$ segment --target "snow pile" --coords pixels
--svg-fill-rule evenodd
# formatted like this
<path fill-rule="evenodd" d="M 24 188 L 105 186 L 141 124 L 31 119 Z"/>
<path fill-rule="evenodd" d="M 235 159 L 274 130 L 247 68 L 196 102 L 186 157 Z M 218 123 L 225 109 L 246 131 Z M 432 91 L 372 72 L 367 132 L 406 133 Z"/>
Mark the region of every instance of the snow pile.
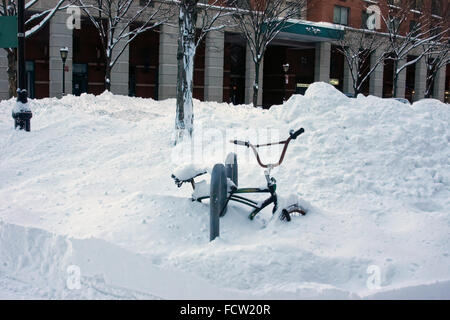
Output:
<path fill-rule="evenodd" d="M 78 299 L 128 299 L 132 298 L 151 299 L 181 299 L 187 295 L 195 299 L 223 299 L 240 298 L 239 293 L 222 290 L 215 288 L 198 277 L 180 272 L 169 268 L 162 269 L 155 267 L 144 257 L 134 254 L 101 240 L 92 238 L 83 240 L 72 239 L 52 234 L 40 229 L 23 227 L 0 222 L 0 258 L 2 262 L 0 266 L 0 298 L 7 296 L 13 298 Z"/>
<path fill-rule="evenodd" d="M 164 292 L 162 284 L 170 281 L 163 270 L 176 270 L 175 280 L 191 288 L 190 294 L 199 298 L 205 291 L 216 297 L 285 298 L 330 298 L 449 297 L 450 230 L 450 111 L 448 106 L 435 100 L 424 100 L 409 106 L 395 101 L 368 96 L 350 99 L 326 83 L 314 83 L 303 96 L 296 95 L 283 105 L 264 110 L 243 106 L 194 101 L 195 131 L 200 137 L 198 145 L 182 144 L 174 147 L 172 141 L 175 113 L 175 100 L 156 101 L 109 94 L 72 96 L 56 99 L 29 100 L 33 114 L 30 133 L 14 131 L 11 111 L 15 104 L 14 100 L 0 101 L 0 221 L 0 261 L 7 264 L 0 267 L 0 297 L 47 298 L 179 298 L 180 288 L 171 283 Z M 265 178 L 249 149 L 228 143 L 232 138 L 260 143 L 286 138 L 289 130 L 304 127 L 306 132 L 290 145 L 283 164 L 272 172 L 278 183 L 277 192 L 287 200 L 290 193 L 309 209 L 308 214 L 286 223 L 271 218 L 271 208 L 266 209 L 252 221 L 248 221 L 249 208 L 233 203 L 221 221 L 221 237 L 209 244 L 209 203 L 191 202 L 190 184 L 177 188 L 169 176 L 176 171 L 180 174 L 224 161 L 227 152 L 236 151 L 239 164 L 239 187 L 264 186 Z M 80 266 L 83 287 L 76 292 L 67 288 L 67 266 Z M 278 160 L 280 149 L 276 147 L 260 151 L 263 161 Z M 194 162 L 189 156 L 193 148 L 201 154 Z M 87 265 L 84 259 L 96 261 Z"/>
<path fill-rule="evenodd" d="M 311 186 L 320 187 L 321 193 L 329 193 L 326 197 L 349 197 L 353 199 L 357 196 L 376 198 L 377 197 L 400 199 L 421 211 L 429 212 L 442 210 L 449 207 L 450 163 L 449 132 L 450 114 L 449 107 L 435 100 L 424 100 L 411 106 L 395 101 L 388 101 L 373 96 L 365 97 L 361 95 L 356 99 L 349 99 L 326 83 L 315 83 L 309 88 L 304 96 L 295 96 L 284 105 L 275 107 L 270 110 L 274 116 L 288 123 L 293 127 L 304 126 L 306 130 L 305 149 L 296 146 L 302 152 L 309 153 L 299 164 L 306 174 Z"/>

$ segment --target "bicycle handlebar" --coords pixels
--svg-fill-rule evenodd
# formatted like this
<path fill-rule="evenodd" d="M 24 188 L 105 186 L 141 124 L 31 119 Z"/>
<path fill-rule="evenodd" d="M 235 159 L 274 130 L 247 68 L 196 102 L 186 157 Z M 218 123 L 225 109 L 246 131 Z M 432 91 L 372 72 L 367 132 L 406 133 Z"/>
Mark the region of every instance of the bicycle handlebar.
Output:
<path fill-rule="evenodd" d="M 291 138 L 295 140 L 297 137 L 303 133 L 304 133 L 304 128 L 301 128 L 295 132 L 293 131 L 295 130 L 291 130 L 289 133 Z"/>
<path fill-rule="evenodd" d="M 284 158 L 288 145 L 291 140 L 295 140 L 298 136 L 304 133 L 304 129 L 300 127 L 300 129 L 296 131 L 292 130 L 289 132 L 289 136 L 290 135 L 288 139 L 284 141 L 280 141 L 276 143 L 272 143 L 257 145 L 255 146 L 248 141 L 234 140 L 229 141 L 237 145 L 242 145 L 247 147 L 251 147 L 257 159 L 258 164 L 262 167 L 265 168 L 271 167 L 272 168 L 280 165 L 282 162 Z M 263 146 L 269 146 L 274 145 L 276 144 L 284 144 L 284 147 L 281 154 L 280 158 L 278 162 L 274 164 L 263 164 L 260 159 L 259 155 L 256 149 Z"/>
<path fill-rule="evenodd" d="M 249 147 L 249 143 L 248 141 L 232 140 L 230 142 L 235 144 L 238 145 L 242 145 L 248 147 Z"/>

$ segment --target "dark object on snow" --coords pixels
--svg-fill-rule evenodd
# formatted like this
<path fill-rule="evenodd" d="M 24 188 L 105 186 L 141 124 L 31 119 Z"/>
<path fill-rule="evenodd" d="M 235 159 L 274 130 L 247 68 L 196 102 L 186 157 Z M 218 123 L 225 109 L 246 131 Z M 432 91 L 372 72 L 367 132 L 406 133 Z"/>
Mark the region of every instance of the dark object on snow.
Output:
<path fill-rule="evenodd" d="M 20 130 L 30 131 L 30 119 L 32 118 L 32 114 L 31 111 L 22 111 L 17 113 L 13 112 L 12 115 L 13 119 L 14 117 L 15 123 L 15 128 L 19 127 Z"/>
<path fill-rule="evenodd" d="M 15 124 L 15 128 L 19 127 L 20 130 L 30 131 L 30 120 L 32 117 L 32 113 L 30 110 L 24 109 L 19 107 L 19 108 L 13 110 L 12 112 L 12 116 L 14 120 Z M 26 106 L 27 102 L 27 90 L 22 90 L 18 89 L 18 92 L 17 103 Z"/>
<path fill-rule="evenodd" d="M 225 215 L 227 207 L 226 208 L 227 198 L 227 180 L 225 166 L 220 163 L 214 166 L 211 177 L 210 192 L 210 241 L 214 240 L 215 238 L 219 236 L 219 218 Z"/>

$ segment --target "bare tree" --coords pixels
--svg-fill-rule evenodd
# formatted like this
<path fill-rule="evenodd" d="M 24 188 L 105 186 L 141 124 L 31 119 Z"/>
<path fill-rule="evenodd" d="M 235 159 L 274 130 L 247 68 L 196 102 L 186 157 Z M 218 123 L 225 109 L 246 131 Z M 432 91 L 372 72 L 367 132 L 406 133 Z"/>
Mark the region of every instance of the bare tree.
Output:
<path fill-rule="evenodd" d="M 258 97 L 260 67 L 267 47 L 274 38 L 287 26 L 287 22 L 291 19 L 300 17 L 301 13 L 306 9 L 307 0 L 294 0 L 290 1 L 284 0 L 266 0 L 262 1 L 248 0 L 231 0 L 231 6 L 235 7 L 234 20 L 247 42 L 247 48 L 250 50 L 255 68 L 255 80 L 253 86 L 253 105 L 256 106 Z"/>
<path fill-rule="evenodd" d="M 439 70 L 447 66 L 447 64 L 450 64 L 450 44 L 448 41 L 443 43 L 434 43 L 430 45 L 433 47 L 431 50 L 423 49 L 427 52 L 424 57 L 427 70 L 427 74 L 425 96 L 426 98 L 430 98 L 432 95 L 432 88 L 436 77 Z"/>
<path fill-rule="evenodd" d="M 55 14 L 58 10 L 65 10 L 69 6 L 70 0 L 58 0 L 55 6 L 37 13 L 32 14 L 25 22 L 25 38 L 28 38 L 43 28 Z M 7 53 L 7 57 L 8 65 L 7 69 L 9 88 L 9 97 L 12 97 L 16 95 L 17 87 L 17 52 L 16 48 L 4 48 Z M 0 4 L 0 16 L 17 16 L 17 4 L 16 0 L 2 0 Z M 25 3 L 25 9 L 26 13 L 32 11 L 34 6 L 40 1 L 38 0 L 30 0 Z"/>
<path fill-rule="evenodd" d="M 175 127 L 176 134 L 175 139 L 175 144 L 182 140 L 186 133 L 192 136 L 193 130 L 193 84 L 194 60 L 197 48 L 208 32 L 225 28 L 231 24 L 230 15 L 230 10 L 223 5 L 224 0 L 217 0 L 202 2 L 198 0 L 182 0 L 175 3 L 179 6 L 178 35 L 178 42 L 177 59 L 178 63 L 177 76 L 177 95 Z"/>
<path fill-rule="evenodd" d="M 155 28 L 164 23 L 171 17 L 170 8 L 162 2 L 158 2 L 154 0 L 148 0 L 142 6 L 138 6 L 134 0 L 76 0 L 79 7 L 85 13 L 92 25 L 96 28 L 100 38 L 105 62 L 105 77 L 104 81 L 105 89 L 109 91 L 111 86 L 111 71 L 114 66 L 127 47 L 139 34 Z M 139 26 L 134 28 L 135 24 Z"/>
<path fill-rule="evenodd" d="M 355 97 L 359 94 L 364 83 L 369 80 L 370 77 L 376 69 L 384 60 L 384 55 L 375 56 L 375 59 L 371 59 L 373 55 L 378 48 L 386 46 L 386 38 L 371 30 L 345 28 L 348 33 L 338 41 L 338 51 L 342 53 L 348 66 L 352 81 L 353 92 Z"/>
<path fill-rule="evenodd" d="M 379 2 L 386 10 L 382 10 L 381 17 L 386 29 L 389 43 L 389 53 L 384 59 L 392 60 L 394 64 L 393 85 L 393 96 L 396 97 L 398 93 L 398 82 L 399 74 L 409 66 L 413 65 L 431 50 L 433 46 L 423 46 L 427 43 L 439 41 L 448 31 L 448 26 L 445 30 L 445 19 L 434 19 L 431 10 L 431 1 L 412 1 L 406 0 L 400 1 L 388 0 L 384 0 Z M 407 61 L 408 56 L 415 56 L 409 61 Z"/>

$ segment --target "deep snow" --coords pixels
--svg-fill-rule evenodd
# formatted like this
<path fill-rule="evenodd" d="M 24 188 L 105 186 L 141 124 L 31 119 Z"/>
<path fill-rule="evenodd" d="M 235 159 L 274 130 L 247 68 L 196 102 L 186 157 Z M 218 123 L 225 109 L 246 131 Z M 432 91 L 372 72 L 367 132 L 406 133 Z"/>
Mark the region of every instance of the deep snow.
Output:
<path fill-rule="evenodd" d="M 176 100 L 155 101 L 109 94 L 73 96 L 29 101 L 32 111 L 31 132 L 14 131 L 11 111 L 15 104 L 12 99 L 0 103 L 0 297 L 7 298 L 219 298 L 237 297 L 242 298 L 450 298 L 450 125 L 450 106 L 430 99 L 408 105 L 371 96 L 350 99 L 325 83 L 315 83 L 302 95 L 295 95 L 284 105 L 265 110 L 244 106 L 194 101 L 195 126 L 194 153 L 188 144 L 172 145 Z M 256 143 L 286 138 L 289 130 L 305 127 L 305 133 L 290 145 L 282 166 L 273 170 L 280 196 L 298 195 L 309 208 L 308 215 L 286 223 L 271 218 L 270 210 L 266 210 L 252 222 L 247 219 L 248 208 L 233 203 L 221 223 L 221 238 L 208 243 L 208 203 L 190 202 L 190 186 L 176 187 L 169 175 L 183 163 L 209 168 L 233 150 L 238 154 L 240 186 L 262 186 L 266 182 L 249 149 L 226 143 L 231 139 L 248 139 Z M 81 273 L 81 289 L 69 289 L 67 267 L 78 266 Z M 280 148 L 262 151 L 262 159 L 278 159 Z M 379 289 L 368 284 L 374 268 L 380 272 Z"/>

